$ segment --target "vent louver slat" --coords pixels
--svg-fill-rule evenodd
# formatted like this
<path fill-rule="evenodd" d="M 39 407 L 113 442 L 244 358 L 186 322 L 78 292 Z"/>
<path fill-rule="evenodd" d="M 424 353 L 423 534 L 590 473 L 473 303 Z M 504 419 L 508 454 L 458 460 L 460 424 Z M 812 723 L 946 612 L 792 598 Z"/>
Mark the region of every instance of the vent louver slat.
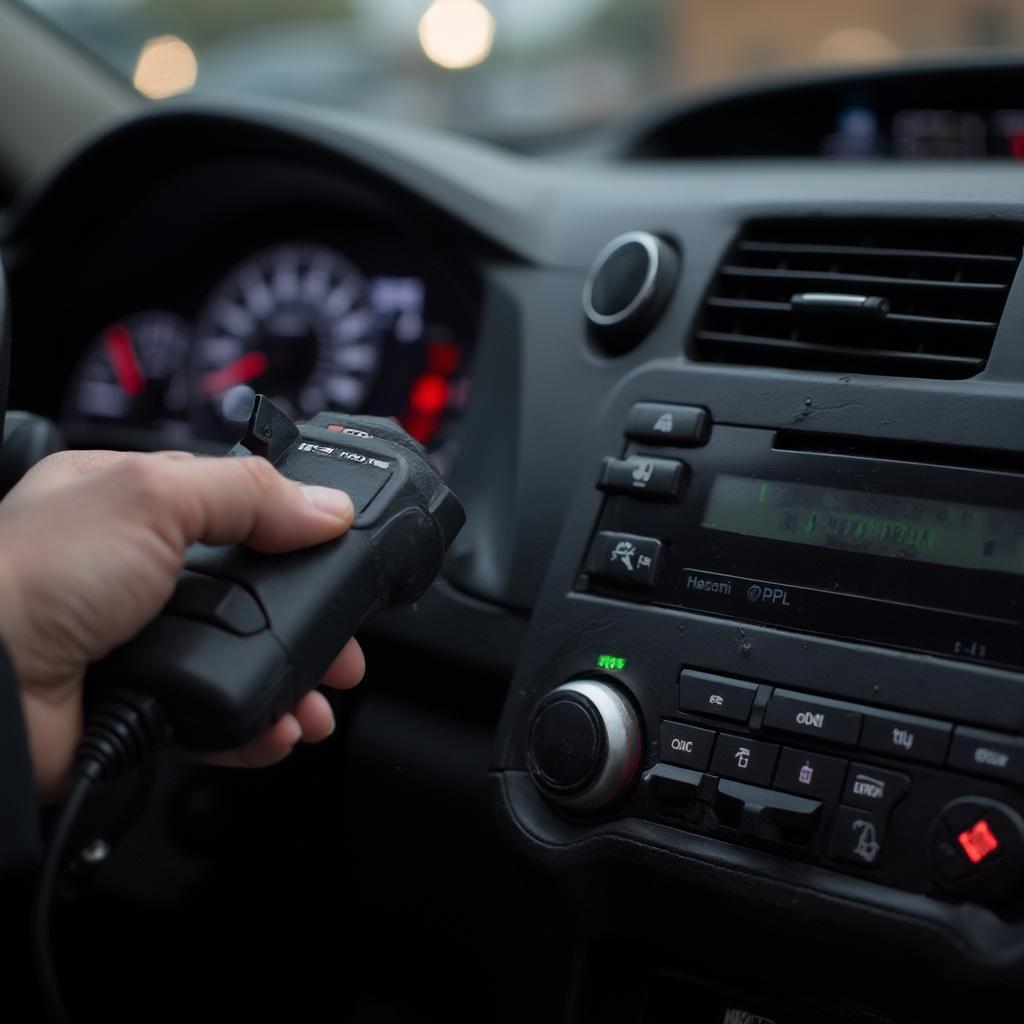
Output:
<path fill-rule="evenodd" d="M 724 260 L 707 298 L 694 336 L 693 355 L 700 360 L 811 369 L 955 379 L 974 376 L 985 366 L 1021 253 L 1021 234 L 1014 226 L 957 222 L 952 223 L 829 221 L 769 221 L 752 223 Z"/>

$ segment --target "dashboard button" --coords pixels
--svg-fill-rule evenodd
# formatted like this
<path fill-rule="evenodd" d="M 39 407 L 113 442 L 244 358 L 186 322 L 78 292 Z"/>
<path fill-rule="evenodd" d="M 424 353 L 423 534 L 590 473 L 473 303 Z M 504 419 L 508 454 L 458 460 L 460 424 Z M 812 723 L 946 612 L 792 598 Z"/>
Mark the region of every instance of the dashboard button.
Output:
<path fill-rule="evenodd" d="M 804 736 L 811 736 L 839 744 L 850 746 L 856 744 L 860 730 L 862 716 L 859 712 L 829 701 L 782 690 L 775 690 L 768 702 L 764 723 L 766 727 L 777 731 Z"/>
<path fill-rule="evenodd" d="M 643 788 L 656 802 L 661 809 L 666 810 L 686 808 L 699 800 L 702 784 L 704 777 L 700 772 L 664 764 L 657 764 L 645 773 L 642 778 Z"/>
<path fill-rule="evenodd" d="M 785 747 L 780 756 L 773 787 L 792 793 L 829 801 L 837 800 L 842 789 L 848 763 L 841 759 Z"/>
<path fill-rule="evenodd" d="M 820 801 L 798 797 L 738 782 L 720 781 L 714 799 L 714 806 L 719 822 L 727 827 L 736 828 L 742 833 L 769 842 L 780 842 L 808 846 L 819 826 L 822 806 Z"/>
<path fill-rule="evenodd" d="M 900 759 L 917 761 L 940 766 L 944 760 L 952 727 L 948 723 L 892 713 L 866 709 L 860 744 L 861 748 Z"/>
<path fill-rule="evenodd" d="M 948 758 L 949 766 L 974 774 L 981 775 L 1012 784 L 1024 784 L 1024 740 L 1017 738 L 966 727 L 958 726 L 954 731 Z"/>
<path fill-rule="evenodd" d="M 244 587 L 221 578 L 186 570 L 180 576 L 174 592 L 166 608 L 167 613 L 205 622 L 238 635 L 251 635 L 269 627 L 267 619 L 259 603 Z"/>
<path fill-rule="evenodd" d="M 947 804 L 934 821 L 928 835 L 933 875 L 938 883 L 962 899 L 968 898 L 994 905 L 1002 903 L 1021 889 L 1023 875 L 1021 869 L 1024 858 L 1024 822 L 1016 811 L 1002 803 L 982 797 L 962 797 Z"/>
<path fill-rule="evenodd" d="M 626 427 L 626 436 L 636 440 L 670 445 L 695 446 L 706 444 L 708 438 L 710 417 L 706 409 L 699 407 L 644 402 L 633 404 Z"/>
<path fill-rule="evenodd" d="M 771 780 L 779 750 L 777 745 L 754 740 L 747 737 L 723 735 L 718 738 L 709 770 L 715 774 L 766 787 Z"/>
<path fill-rule="evenodd" d="M 844 804 L 877 811 L 886 816 L 891 810 L 908 792 L 911 782 L 906 775 L 864 764 L 854 763 L 850 765 L 843 797 Z"/>
<path fill-rule="evenodd" d="M 602 463 L 597 486 L 603 491 L 628 494 L 632 496 L 676 500 L 682 492 L 686 474 L 686 466 L 681 461 L 640 455 L 634 455 L 623 459 L 608 457 Z"/>
<path fill-rule="evenodd" d="M 738 722 L 747 722 L 757 690 L 756 684 L 726 678 L 712 674 L 690 669 L 682 669 L 679 678 L 679 705 L 681 710 L 700 713 Z"/>
<path fill-rule="evenodd" d="M 648 590 L 653 588 L 657 580 L 663 548 L 662 542 L 654 538 L 607 531 L 601 531 L 595 538 L 587 562 L 587 572 L 605 582 L 638 590 Z"/>
<path fill-rule="evenodd" d="M 715 732 L 671 721 L 662 721 L 660 734 L 661 746 L 661 760 L 684 767 L 699 770 L 706 768 L 710 759 L 715 737 Z"/>
<path fill-rule="evenodd" d="M 873 812 L 855 807 L 841 806 L 837 812 L 833 827 L 831 851 L 831 856 L 863 867 L 873 868 L 880 863 L 885 835 L 884 825 L 879 817 Z"/>

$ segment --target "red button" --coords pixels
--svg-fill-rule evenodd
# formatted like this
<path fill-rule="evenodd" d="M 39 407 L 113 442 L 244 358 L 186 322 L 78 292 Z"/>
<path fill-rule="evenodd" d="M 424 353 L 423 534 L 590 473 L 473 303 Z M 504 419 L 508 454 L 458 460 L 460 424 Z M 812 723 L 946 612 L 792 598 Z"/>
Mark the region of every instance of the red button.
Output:
<path fill-rule="evenodd" d="M 1000 842 L 985 819 L 980 819 L 968 829 L 960 833 L 957 838 L 960 845 L 972 864 L 977 864 L 993 853 L 999 848 Z"/>

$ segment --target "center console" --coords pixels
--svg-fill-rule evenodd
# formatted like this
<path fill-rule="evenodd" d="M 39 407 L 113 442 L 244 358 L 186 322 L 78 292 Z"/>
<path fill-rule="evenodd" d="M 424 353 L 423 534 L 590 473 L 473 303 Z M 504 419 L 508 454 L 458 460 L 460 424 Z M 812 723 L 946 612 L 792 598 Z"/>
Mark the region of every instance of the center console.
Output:
<path fill-rule="evenodd" d="M 692 374 L 674 392 L 665 369 L 641 372 L 624 382 L 606 409 L 605 428 L 587 460 L 505 712 L 495 777 L 503 813 L 523 844 L 567 865 L 624 859 L 660 873 L 667 902 L 689 885 L 758 888 L 771 903 L 783 890 L 832 914 L 838 902 L 960 948 L 984 962 L 1007 961 L 1024 948 L 1024 460 L 1005 441 L 1024 438 L 1020 412 L 992 408 L 987 445 L 983 426 L 968 443 L 953 443 L 952 428 L 905 409 L 903 437 L 871 425 L 871 400 L 837 432 L 811 428 L 792 396 L 772 396 L 744 379 L 695 386 Z"/>

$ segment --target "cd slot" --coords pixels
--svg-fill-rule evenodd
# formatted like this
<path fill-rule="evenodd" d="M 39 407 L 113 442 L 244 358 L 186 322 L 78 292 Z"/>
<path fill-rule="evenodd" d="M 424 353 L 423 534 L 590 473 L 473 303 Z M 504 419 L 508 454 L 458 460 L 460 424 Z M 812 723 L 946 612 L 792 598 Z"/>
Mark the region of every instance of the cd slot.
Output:
<path fill-rule="evenodd" d="M 1005 472 L 1020 476 L 1024 453 L 897 441 L 886 439 L 827 434 L 796 430 L 780 430 L 775 433 L 772 450 L 783 452 L 829 455 L 946 467 Z"/>

